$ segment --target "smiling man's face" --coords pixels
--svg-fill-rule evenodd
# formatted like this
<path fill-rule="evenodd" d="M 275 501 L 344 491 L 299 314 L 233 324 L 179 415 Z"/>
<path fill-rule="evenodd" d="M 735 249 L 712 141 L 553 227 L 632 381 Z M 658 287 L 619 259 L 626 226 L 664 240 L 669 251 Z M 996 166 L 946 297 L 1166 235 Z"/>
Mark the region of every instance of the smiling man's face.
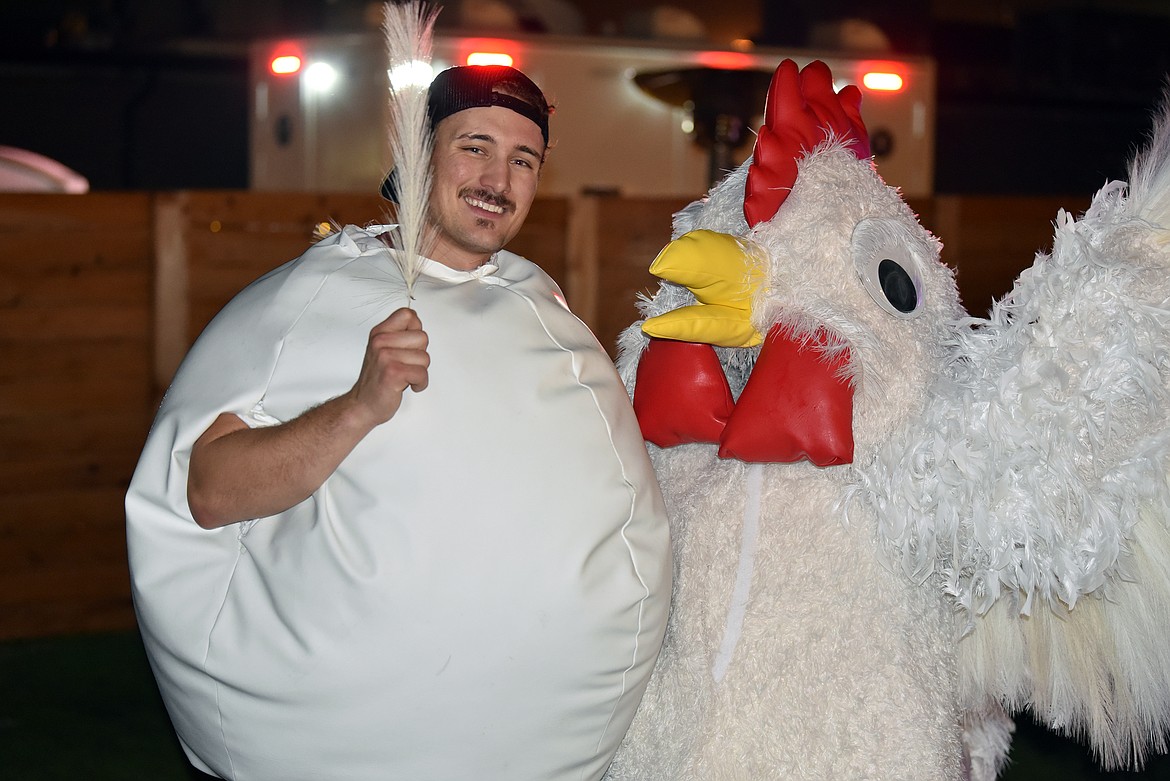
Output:
<path fill-rule="evenodd" d="M 534 122 L 507 108 L 493 106 L 466 109 L 443 119 L 435 129 L 433 153 L 433 179 L 428 218 L 437 236 L 430 257 L 455 269 L 470 270 L 484 263 L 518 233 L 535 197 L 545 146 L 540 129 Z"/>

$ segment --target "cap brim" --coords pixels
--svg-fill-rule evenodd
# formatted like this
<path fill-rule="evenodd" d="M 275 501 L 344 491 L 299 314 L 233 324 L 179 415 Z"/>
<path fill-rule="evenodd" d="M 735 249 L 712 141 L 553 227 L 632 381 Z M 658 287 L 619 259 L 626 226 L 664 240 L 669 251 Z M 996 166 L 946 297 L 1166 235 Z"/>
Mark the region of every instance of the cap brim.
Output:
<path fill-rule="evenodd" d="M 380 192 L 383 198 L 393 203 L 398 203 L 397 190 L 395 180 L 395 173 L 396 169 L 392 169 L 386 176 L 381 186 Z"/>

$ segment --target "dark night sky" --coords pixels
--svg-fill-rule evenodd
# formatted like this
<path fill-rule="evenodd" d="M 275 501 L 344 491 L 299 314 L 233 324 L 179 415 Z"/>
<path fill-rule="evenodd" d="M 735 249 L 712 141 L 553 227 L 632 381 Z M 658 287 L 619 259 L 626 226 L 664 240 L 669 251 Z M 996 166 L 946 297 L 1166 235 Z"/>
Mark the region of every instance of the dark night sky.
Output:
<path fill-rule="evenodd" d="M 876 0 L 749 0 L 728 4 L 675 0 L 701 20 L 714 40 L 747 34 L 761 43 L 807 45 L 817 24 L 838 16 L 865 16 L 880 25 L 897 51 L 932 54 L 938 63 L 936 191 L 958 193 L 1078 194 L 1092 192 L 1108 177 L 1123 178 L 1125 162 L 1142 139 L 1170 68 L 1170 2 L 1066 2 L 1027 0 L 979 3 Z M 360 29 L 371 9 L 363 0 L 65 0 L 0 1 L 0 144 L 24 147 L 60 160 L 88 177 L 94 189 L 163 189 L 247 186 L 247 74 L 243 48 L 248 40 L 302 32 Z M 632 33 L 654 3 L 625 0 L 581 0 L 576 4 L 585 33 Z M 531 8 L 568 0 L 507 0 Z M 448 20 L 458 20 L 457 7 L 443 11 Z"/>

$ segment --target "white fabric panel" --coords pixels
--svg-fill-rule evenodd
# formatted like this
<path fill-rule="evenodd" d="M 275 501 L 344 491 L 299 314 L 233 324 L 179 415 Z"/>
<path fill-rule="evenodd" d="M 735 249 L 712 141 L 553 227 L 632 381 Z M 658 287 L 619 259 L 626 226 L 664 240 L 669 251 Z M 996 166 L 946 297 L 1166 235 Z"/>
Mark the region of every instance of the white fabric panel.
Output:
<path fill-rule="evenodd" d="M 157 418 L 127 497 L 128 532 L 135 601 L 146 645 L 177 731 L 196 764 L 235 781 L 317 779 L 599 779 L 630 722 L 660 646 L 670 595 L 669 541 L 662 501 L 625 390 L 595 337 L 564 307 L 554 283 L 530 262 L 506 252 L 476 272 L 458 272 L 429 261 L 415 287 L 413 304 L 430 338 L 430 386 L 418 395 L 408 391 L 397 416 L 368 435 L 313 497 L 277 516 L 210 531 L 195 526 L 186 503 L 186 468 L 192 442 L 222 410 L 234 411 L 253 425 L 285 420 L 350 388 L 359 371 L 369 329 L 407 301 L 400 278 L 377 232 L 350 227 L 248 287 L 208 327 L 183 364 Z"/>

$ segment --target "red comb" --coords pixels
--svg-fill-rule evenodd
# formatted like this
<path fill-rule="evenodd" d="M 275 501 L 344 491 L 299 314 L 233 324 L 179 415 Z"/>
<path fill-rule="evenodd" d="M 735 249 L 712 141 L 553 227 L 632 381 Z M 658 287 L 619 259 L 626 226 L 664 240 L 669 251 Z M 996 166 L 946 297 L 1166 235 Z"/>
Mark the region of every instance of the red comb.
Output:
<path fill-rule="evenodd" d="M 744 214 L 751 227 L 773 218 L 797 179 L 796 161 L 804 154 L 810 152 L 831 134 L 843 139 L 853 139 L 850 148 L 860 160 L 870 158 L 868 135 L 860 114 L 861 93 L 854 85 L 847 86 L 838 93 L 834 92 L 831 72 L 825 62 L 813 61 L 800 71 L 794 61 L 786 59 L 778 67 L 771 81 L 765 107 L 765 121 L 756 140 L 752 163 L 749 168 L 744 201 Z"/>

